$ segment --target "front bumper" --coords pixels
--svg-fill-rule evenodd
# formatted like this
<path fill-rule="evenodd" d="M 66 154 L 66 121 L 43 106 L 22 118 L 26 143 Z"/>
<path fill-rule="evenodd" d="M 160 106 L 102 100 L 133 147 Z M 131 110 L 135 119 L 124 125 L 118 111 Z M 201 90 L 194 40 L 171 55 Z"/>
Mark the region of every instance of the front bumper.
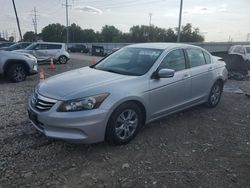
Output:
<path fill-rule="evenodd" d="M 30 64 L 32 64 L 33 65 L 29 72 L 29 75 L 33 75 L 38 73 L 38 68 L 37 59 L 35 58 L 31 60 L 30 59 Z"/>
<path fill-rule="evenodd" d="M 39 131 L 44 134 L 48 137 L 59 139 L 68 140 L 72 142 L 83 143 L 94 143 L 104 141 L 105 137 L 105 132 L 106 128 L 108 111 L 100 109 L 90 110 L 86 111 L 72 112 L 57 112 L 56 110 L 60 104 L 56 103 L 50 110 L 43 112 L 36 110 L 31 104 L 31 100 L 29 100 L 28 109 L 29 117 L 34 127 Z"/>

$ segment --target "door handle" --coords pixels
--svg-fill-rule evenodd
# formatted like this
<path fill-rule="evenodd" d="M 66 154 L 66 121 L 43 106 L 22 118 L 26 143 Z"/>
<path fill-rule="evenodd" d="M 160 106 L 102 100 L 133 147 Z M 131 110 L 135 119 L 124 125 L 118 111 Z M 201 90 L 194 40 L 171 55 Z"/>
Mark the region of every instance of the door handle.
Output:
<path fill-rule="evenodd" d="M 213 67 L 209 67 L 208 69 L 209 71 L 213 70 Z"/>
<path fill-rule="evenodd" d="M 189 74 L 185 74 L 183 77 L 183 79 L 186 79 L 191 77 L 191 75 Z"/>

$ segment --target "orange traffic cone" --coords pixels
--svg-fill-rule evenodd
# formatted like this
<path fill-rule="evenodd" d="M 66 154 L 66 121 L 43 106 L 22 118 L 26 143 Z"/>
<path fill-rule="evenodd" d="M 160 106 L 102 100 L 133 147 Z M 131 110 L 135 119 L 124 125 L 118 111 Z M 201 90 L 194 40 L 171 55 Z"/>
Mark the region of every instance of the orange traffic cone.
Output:
<path fill-rule="evenodd" d="M 45 77 L 43 68 L 40 68 L 39 71 L 39 77 L 40 81 L 45 80 Z"/>
<path fill-rule="evenodd" d="M 92 57 L 91 62 L 92 65 L 96 64 L 96 59 L 93 55 Z"/>
<path fill-rule="evenodd" d="M 55 64 L 54 66 L 53 58 L 51 58 L 49 67 L 52 69 L 55 69 Z"/>

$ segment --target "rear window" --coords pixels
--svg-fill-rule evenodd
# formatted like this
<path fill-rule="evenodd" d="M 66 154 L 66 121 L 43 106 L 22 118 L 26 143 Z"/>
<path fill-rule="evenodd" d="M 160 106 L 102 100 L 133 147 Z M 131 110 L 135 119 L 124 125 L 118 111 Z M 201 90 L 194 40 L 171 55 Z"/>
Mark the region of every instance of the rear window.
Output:
<path fill-rule="evenodd" d="M 61 49 L 62 47 L 62 45 L 56 44 L 47 44 L 47 49 Z"/>
<path fill-rule="evenodd" d="M 204 56 L 205 58 L 206 64 L 210 64 L 211 62 L 210 55 L 207 53 L 203 51 Z"/>

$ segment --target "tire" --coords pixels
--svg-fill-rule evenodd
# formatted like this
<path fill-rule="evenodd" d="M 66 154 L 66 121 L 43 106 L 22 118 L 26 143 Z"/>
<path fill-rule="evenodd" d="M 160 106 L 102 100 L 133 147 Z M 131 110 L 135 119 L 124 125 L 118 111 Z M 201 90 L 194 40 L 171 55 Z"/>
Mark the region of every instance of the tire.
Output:
<path fill-rule="evenodd" d="M 68 60 L 67 57 L 63 55 L 64 56 L 60 56 L 58 59 L 58 62 L 61 64 L 66 64 Z"/>
<path fill-rule="evenodd" d="M 21 82 L 25 80 L 26 80 L 27 74 L 27 72 L 24 66 L 25 65 L 19 64 L 14 64 L 8 67 L 6 72 L 7 74 L 8 79 L 13 82 Z"/>
<path fill-rule="evenodd" d="M 110 144 L 117 145 L 122 145 L 126 144 L 132 140 L 137 134 L 142 126 L 143 121 L 142 116 L 142 112 L 140 108 L 136 104 L 132 102 L 128 102 L 121 105 L 114 111 L 109 119 L 108 124 L 106 130 L 106 139 Z"/>
<path fill-rule="evenodd" d="M 221 82 L 217 81 L 218 82 L 215 82 L 210 92 L 208 100 L 206 103 L 206 106 L 210 108 L 213 108 L 217 106 L 220 101 L 222 92 L 223 90 L 223 84 Z"/>

